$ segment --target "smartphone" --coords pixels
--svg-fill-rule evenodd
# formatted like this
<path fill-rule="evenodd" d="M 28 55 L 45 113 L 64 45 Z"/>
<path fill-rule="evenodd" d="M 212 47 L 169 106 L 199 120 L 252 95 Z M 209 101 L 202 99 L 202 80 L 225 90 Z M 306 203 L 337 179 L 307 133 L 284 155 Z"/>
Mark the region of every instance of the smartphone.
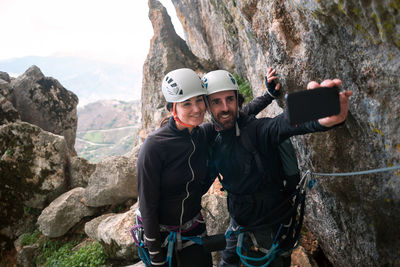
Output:
<path fill-rule="evenodd" d="M 291 93 L 285 95 L 286 111 L 286 117 L 291 125 L 293 125 L 322 118 L 333 115 L 336 115 L 340 113 L 339 88 L 335 86 L 336 87 L 323 87 Z"/>

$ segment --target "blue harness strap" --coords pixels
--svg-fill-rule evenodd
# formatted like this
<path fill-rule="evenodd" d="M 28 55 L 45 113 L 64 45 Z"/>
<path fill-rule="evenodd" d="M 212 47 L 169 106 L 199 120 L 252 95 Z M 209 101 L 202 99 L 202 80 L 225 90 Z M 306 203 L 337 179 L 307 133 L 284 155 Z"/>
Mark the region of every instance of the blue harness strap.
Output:
<path fill-rule="evenodd" d="M 139 257 L 146 266 L 147 267 L 151 267 L 151 262 L 148 253 L 145 248 L 145 244 L 143 242 L 141 237 L 139 236 L 144 233 L 142 232 L 141 234 L 140 231 L 142 231 L 143 227 L 141 224 L 137 224 L 130 229 L 130 232 L 133 238 L 137 248 Z"/>
<path fill-rule="evenodd" d="M 146 250 L 144 242 L 140 240 L 141 239 L 137 237 L 137 232 L 142 226 L 143 225 L 139 224 L 131 228 L 130 232 L 134 240 L 138 250 L 138 253 L 139 257 L 147 267 L 151 267 L 151 261 L 148 253 Z M 169 265 L 171 267 L 172 265 L 173 250 L 176 242 L 177 242 L 177 232 L 171 231 L 167 238 L 168 244 L 167 252 L 166 261 Z M 190 241 L 196 244 L 201 245 L 203 244 L 202 239 L 200 236 L 181 236 L 181 240 L 184 241 Z"/>
<path fill-rule="evenodd" d="M 243 264 L 249 267 L 253 267 L 254 266 L 245 261 L 250 261 L 248 260 L 258 262 L 265 261 L 265 263 L 260 267 L 265 267 L 269 265 L 281 251 L 282 250 L 278 249 L 279 244 L 277 243 L 273 243 L 268 251 L 264 256 L 260 257 L 251 257 L 243 255 L 242 251 L 243 245 L 244 233 L 240 233 L 238 237 L 238 243 L 236 248 L 236 252 Z"/>

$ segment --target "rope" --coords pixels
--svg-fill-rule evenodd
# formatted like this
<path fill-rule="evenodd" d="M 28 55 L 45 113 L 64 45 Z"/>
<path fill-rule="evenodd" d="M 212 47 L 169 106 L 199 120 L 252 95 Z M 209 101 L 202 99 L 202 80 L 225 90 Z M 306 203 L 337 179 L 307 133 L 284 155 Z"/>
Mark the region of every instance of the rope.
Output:
<path fill-rule="evenodd" d="M 243 255 L 241 252 L 243 245 L 243 243 L 244 233 L 240 233 L 238 237 L 237 247 L 236 248 L 236 252 L 238 255 L 241 261 L 245 266 L 249 267 L 253 267 L 255 265 L 252 265 L 246 262 L 246 260 L 255 261 L 255 262 L 266 261 L 263 265 L 259 266 L 261 267 L 265 267 L 269 265 L 275 258 L 277 253 L 279 253 L 278 245 L 277 243 L 273 243 L 268 251 L 264 256 L 260 257 L 251 257 Z"/>
<path fill-rule="evenodd" d="M 389 171 L 393 170 L 400 169 L 400 165 L 397 165 L 397 166 L 381 168 L 368 170 L 362 171 L 353 172 L 341 173 L 321 173 L 311 172 L 311 175 L 320 176 L 350 176 L 367 174 L 374 173 Z"/>

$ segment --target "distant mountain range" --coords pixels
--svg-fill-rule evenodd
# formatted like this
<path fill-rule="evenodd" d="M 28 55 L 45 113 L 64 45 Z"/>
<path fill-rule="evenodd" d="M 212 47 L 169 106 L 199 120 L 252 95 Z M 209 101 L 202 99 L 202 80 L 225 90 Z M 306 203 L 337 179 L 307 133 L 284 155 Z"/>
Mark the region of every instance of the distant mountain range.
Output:
<path fill-rule="evenodd" d="M 77 136 L 75 146 L 78 156 L 82 157 L 92 162 L 97 162 L 107 156 L 122 155 L 130 151 L 137 144 L 137 136 L 141 122 L 141 113 L 140 100 L 128 102 L 113 100 L 105 100 L 88 104 L 83 107 L 78 109 L 78 123 Z"/>
<path fill-rule="evenodd" d="M 17 76 L 23 74 L 30 66 L 35 65 L 39 67 L 45 76 L 49 76 L 56 79 L 67 89 L 75 93 L 78 97 L 80 107 L 89 103 L 104 99 L 116 99 L 130 101 L 140 99 L 142 73 L 124 65 L 111 64 L 83 58 L 71 57 L 44 57 L 31 56 L 27 57 L 16 58 L 5 60 L 0 60 L 0 71 L 6 72 L 11 76 Z"/>

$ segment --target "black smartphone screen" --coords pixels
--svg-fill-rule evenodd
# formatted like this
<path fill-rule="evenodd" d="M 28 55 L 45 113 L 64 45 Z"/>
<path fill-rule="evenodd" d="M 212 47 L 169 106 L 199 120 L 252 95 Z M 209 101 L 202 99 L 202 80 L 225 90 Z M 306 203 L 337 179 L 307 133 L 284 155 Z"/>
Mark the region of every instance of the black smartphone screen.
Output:
<path fill-rule="evenodd" d="M 339 91 L 339 87 L 321 87 L 315 89 L 305 90 L 288 94 L 285 95 L 286 109 L 286 116 L 292 126 L 293 125 L 326 117 L 339 114 L 340 110 Z"/>

